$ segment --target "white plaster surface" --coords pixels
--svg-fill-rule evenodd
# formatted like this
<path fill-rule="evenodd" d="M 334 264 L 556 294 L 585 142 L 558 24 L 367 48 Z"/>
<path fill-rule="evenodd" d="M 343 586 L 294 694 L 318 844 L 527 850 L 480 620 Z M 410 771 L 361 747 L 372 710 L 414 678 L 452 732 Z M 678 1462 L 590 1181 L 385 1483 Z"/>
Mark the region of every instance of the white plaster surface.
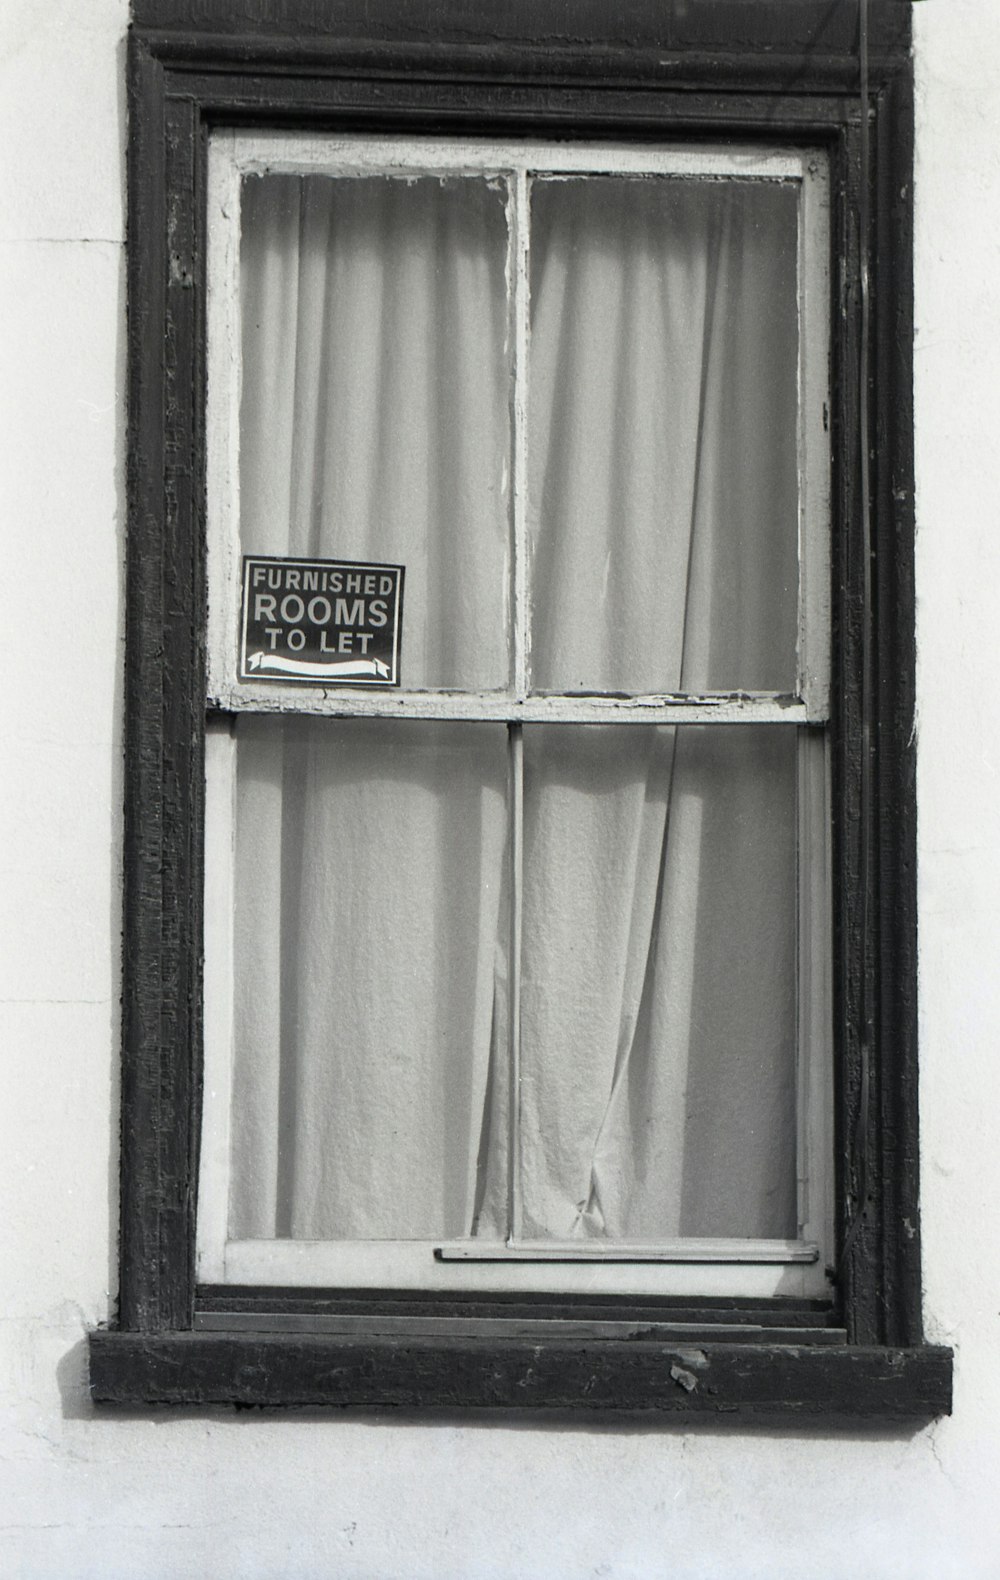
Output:
<path fill-rule="evenodd" d="M 918 54 L 917 337 L 921 983 L 924 1232 L 928 1330 L 957 1347 L 955 1416 L 909 1437 L 765 1431 L 562 1430 L 173 1413 L 94 1416 L 85 1399 L 84 1328 L 107 1315 L 115 1279 L 122 475 L 121 74 L 125 0 L 5 0 L 0 6 L 0 98 L 4 155 L 0 217 L 0 497 L 5 528 L 0 697 L 0 1090 L 0 1199 L 3 1203 L 0 1323 L 0 1574 L 22 1580 L 178 1580 L 182 1577 L 400 1577 L 568 1577 L 769 1580 L 983 1580 L 1000 1575 L 1000 1267 L 997 1202 L 1000 1197 L 1000 744 L 995 723 L 1000 644 L 1000 74 L 1000 8 L 991 0 L 923 0 L 915 9 Z"/>

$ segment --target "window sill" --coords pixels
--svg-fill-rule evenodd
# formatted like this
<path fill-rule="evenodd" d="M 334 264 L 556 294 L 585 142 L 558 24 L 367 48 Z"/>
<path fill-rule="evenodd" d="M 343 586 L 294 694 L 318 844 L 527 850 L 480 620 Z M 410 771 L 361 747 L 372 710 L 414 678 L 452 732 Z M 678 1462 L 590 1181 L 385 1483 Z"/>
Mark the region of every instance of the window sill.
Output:
<path fill-rule="evenodd" d="M 218 1331 L 151 1333 L 99 1330 L 90 1335 L 91 1392 L 95 1403 L 118 1405 L 330 1406 L 366 1410 L 507 1411 L 605 1415 L 651 1422 L 746 1419 L 914 1425 L 951 1411 L 952 1351 L 944 1347 L 880 1348 L 824 1342 L 773 1343 L 762 1333 L 749 1342 L 666 1343 L 646 1338 L 497 1337 L 474 1334 L 369 1336 Z"/>

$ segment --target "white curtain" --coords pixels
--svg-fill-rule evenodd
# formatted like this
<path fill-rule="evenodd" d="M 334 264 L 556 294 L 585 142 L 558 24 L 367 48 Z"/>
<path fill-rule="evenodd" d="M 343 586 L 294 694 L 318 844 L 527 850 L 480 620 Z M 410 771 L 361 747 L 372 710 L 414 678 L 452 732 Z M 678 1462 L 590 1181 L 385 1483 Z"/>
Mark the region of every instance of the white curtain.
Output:
<path fill-rule="evenodd" d="M 485 1110 L 506 823 L 506 738 L 502 727 L 262 719 L 239 721 L 236 862 L 236 1062 L 231 1217 L 235 1237 L 417 1237 L 465 1233 L 474 1211 L 482 1117 Z M 383 561 L 405 565 L 402 674 L 409 687 L 500 686 L 508 671 L 505 595 L 509 549 L 507 489 L 506 195 L 482 182 L 263 178 L 244 185 L 242 263 L 241 528 L 246 552 Z"/>
<path fill-rule="evenodd" d="M 796 885 L 794 732 L 739 728 L 527 732 L 527 750 L 522 1179 L 526 1232 L 567 1236 L 779 1235 L 794 1232 Z M 537 183 L 534 192 L 530 464 L 534 563 L 534 673 L 541 688 L 565 690 L 794 689 L 797 605 L 795 203 L 788 189 L 749 184 L 599 179 Z"/>
<path fill-rule="evenodd" d="M 236 1052 L 231 1228 L 234 1237 L 395 1238 L 507 1233 L 508 1179 L 506 740 L 502 726 L 259 718 L 238 723 Z M 525 727 L 525 831 L 520 1194 L 526 1234 L 660 1239 L 677 1234 L 778 1235 L 795 1232 L 796 740 L 790 728 Z M 795 197 L 779 185 L 597 179 L 533 184 L 529 456 L 533 678 L 539 690 L 791 689 L 795 674 L 796 543 Z M 250 179 L 244 194 L 241 516 L 245 552 L 391 560 L 406 565 L 402 664 L 404 686 L 500 687 L 508 674 L 509 400 L 504 194 L 486 181 Z"/>

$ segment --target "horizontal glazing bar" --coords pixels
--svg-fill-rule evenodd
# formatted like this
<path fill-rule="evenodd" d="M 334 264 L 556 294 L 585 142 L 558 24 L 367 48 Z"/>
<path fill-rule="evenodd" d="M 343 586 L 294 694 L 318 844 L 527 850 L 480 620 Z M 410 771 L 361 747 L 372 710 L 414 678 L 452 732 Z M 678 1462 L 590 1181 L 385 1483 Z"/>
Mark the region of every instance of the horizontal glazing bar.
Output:
<path fill-rule="evenodd" d="M 514 723 L 741 724 L 824 725 L 829 713 L 809 708 L 806 703 L 792 695 L 744 693 L 658 696 L 564 695 L 533 696 L 520 700 L 504 693 L 471 693 L 326 690 L 248 684 L 224 687 L 207 699 L 209 712 L 327 715 L 335 718 L 368 717 L 485 721 Z"/>
<path fill-rule="evenodd" d="M 441 1261 L 472 1261 L 589 1262 L 593 1261 L 707 1263 L 735 1262 L 756 1263 L 815 1263 L 820 1255 L 818 1245 L 803 1242 L 776 1240 L 734 1240 L 685 1238 L 658 1244 L 639 1242 L 569 1241 L 541 1240 L 502 1245 L 470 1240 L 450 1243 L 435 1247 L 435 1258 Z"/>

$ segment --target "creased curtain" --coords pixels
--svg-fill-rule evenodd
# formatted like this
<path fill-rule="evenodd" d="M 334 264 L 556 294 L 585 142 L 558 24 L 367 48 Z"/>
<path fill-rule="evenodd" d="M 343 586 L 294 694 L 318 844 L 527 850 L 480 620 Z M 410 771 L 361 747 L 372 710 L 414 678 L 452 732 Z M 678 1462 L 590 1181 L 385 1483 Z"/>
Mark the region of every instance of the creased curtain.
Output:
<path fill-rule="evenodd" d="M 417 1237 L 464 1233 L 474 1213 L 482 1119 L 486 1106 L 506 818 L 506 738 L 502 727 L 262 718 L 238 724 L 235 1072 L 231 1217 L 235 1237 Z M 242 540 L 246 552 L 382 561 L 405 564 L 402 674 L 407 687 L 498 686 L 508 670 L 504 593 L 508 558 L 505 195 L 483 182 L 268 178 L 245 181 L 242 242 L 243 364 L 240 479 Z"/>
<path fill-rule="evenodd" d="M 526 731 L 526 837 L 522 1046 L 522 1184 L 526 1233 L 562 1236 L 782 1235 L 795 1233 L 795 733 L 742 726 L 710 728 Z M 795 201 L 789 189 L 754 184 L 600 179 L 536 184 L 532 233 L 531 474 L 535 677 L 540 687 L 561 690 L 685 691 L 794 688 L 797 607 Z"/>
<path fill-rule="evenodd" d="M 236 1057 L 231 1224 L 233 1236 L 404 1238 L 508 1232 L 506 739 L 502 726 L 260 719 L 239 721 L 236 865 Z M 520 1198 L 526 1235 L 660 1239 L 678 1234 L 782 1235 L 795 1230 L 796 743 L 790 728 L 526 726 Z M 794 682 L 796 599 L 795 194 L 777 184 L 598 179 L 533 183 L 529 440 L 533 681 L 540 690 L 790 689 Z M 507 668 L 509 386 L 503 197 L 486 183 L 268 177 L 246 183 L 243 228 L 242 534 L 245 552 L 386 559 L 406 565 L 403 684 L 479 688 L 504 684 Z"/>

